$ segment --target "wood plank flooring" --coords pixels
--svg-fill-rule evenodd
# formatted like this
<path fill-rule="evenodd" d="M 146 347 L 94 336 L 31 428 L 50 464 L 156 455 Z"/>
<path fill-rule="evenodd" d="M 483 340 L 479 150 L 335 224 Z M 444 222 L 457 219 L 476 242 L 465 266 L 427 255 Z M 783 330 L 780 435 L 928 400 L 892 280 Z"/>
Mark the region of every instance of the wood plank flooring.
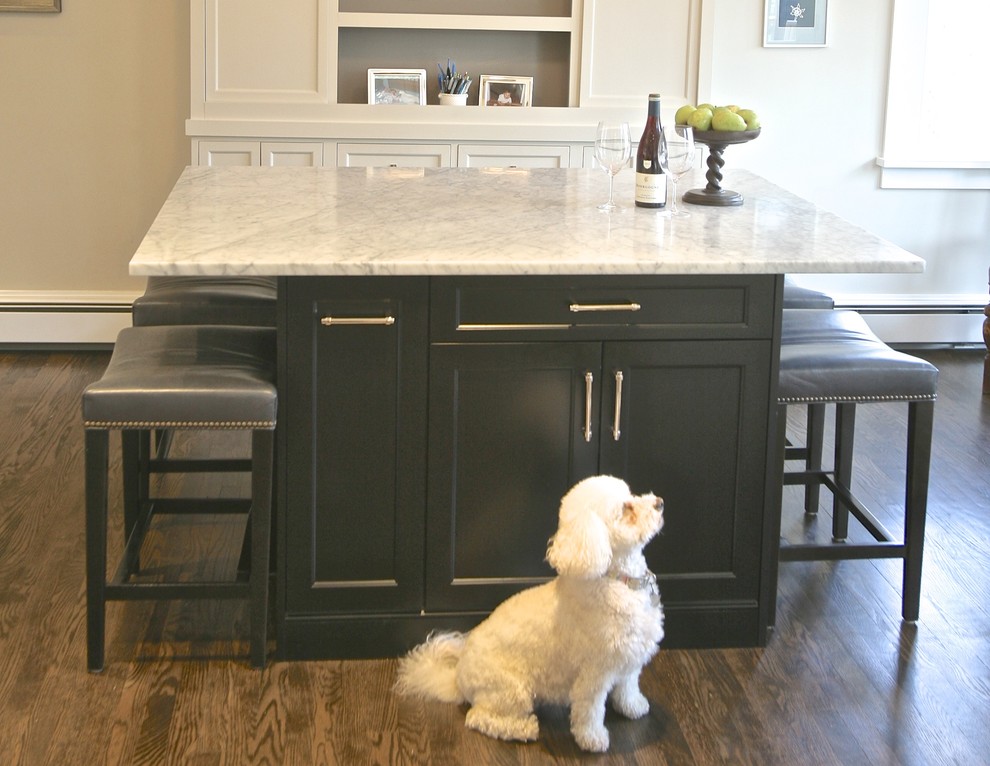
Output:
<path fill-rule="evenodd" d="M 462 707 L 406 701 L 393 696 L 394 661 L 273 662 L 261 673 L 247 666 L 247 611 L 238 604 L 111 604 L 108 609 L 107 670 L 99 676 L 85 671 L 83 480 L 80 392 L 103 371 L 109 355 L 98 352 L 0 352 L 0 764 L 237 764 L 834 764 L 990 764 L 990 396 L 982 396 L 982 351 L 920 352 L 941 368 L 920 622 L 909 626 L 899 620 L 900 567 L 896 561 L 783 564 L 781 568 L 778 625 L 766 649 L 662 651 L 644 673 L 643 688 L 653 707 L 647 718 L 631 722 L 609 712 L 612 749 L 603 757 L 581 754 L 569 734 L 566 710 L 540 710 L 541 738 L 533 744 L 500 743 L 464 729 Z M 873 511 L 899 532 L 905 415 L 894 404 L 859 408 L 856 483 Z M 177 544 L 194 545 L 217 572 L 233 566 L 233 522 L 206 519 Z M 787 535 L 803 536 L 828 528 L 827 493 L 818 519 L 809 521 L 800 512 L 800 489 L 792 486 L 785 497 Z M 151 542 L 156 567 L 173 567 L 166 543 Z"/>

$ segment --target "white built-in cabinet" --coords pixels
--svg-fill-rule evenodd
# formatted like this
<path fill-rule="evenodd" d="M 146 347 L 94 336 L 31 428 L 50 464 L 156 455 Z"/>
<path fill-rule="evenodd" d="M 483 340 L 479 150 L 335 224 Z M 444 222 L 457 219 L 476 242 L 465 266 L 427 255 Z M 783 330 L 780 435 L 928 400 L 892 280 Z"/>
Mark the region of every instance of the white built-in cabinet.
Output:
<path fill-rule="evenodd" d="M 661 92 L 665 112 L 707 98 L 714 0 L 458 0 L 297 0 L 191 0 L 191 106 L 188 127 L 194 164 L 354 166 L 383 165 L 434 167 L 455 166 L 580 167 L 586 165 L 595 123 L 604 116 L 628 118 L 636 131 L 644 117 L 647 93 Z M 367 105 L 368 68 L 421 68 L 427 71 L 427 104 L 422 106 Z M 481 74 L 534 77 L 532 108 L 478 107 L 478 79 Z M 474 77 L 467 107 L 438 106 L 436 65 L 449 57 Z"/>

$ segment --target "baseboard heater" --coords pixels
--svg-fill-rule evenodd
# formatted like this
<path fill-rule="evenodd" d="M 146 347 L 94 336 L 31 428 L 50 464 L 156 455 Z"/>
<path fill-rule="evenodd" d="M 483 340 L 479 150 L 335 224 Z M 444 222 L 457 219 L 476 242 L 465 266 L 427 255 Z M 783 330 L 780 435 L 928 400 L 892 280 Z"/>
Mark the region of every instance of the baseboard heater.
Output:
<path fill-rule="evenodd" d="M 836 308 L 855 310 L 859 312 L 878 336 L 887 343 L 902 347 L 962 346 L 983 345 L 982 331 L 987 295 L 977 294 L 915 296 L 851 295 L 835 295 Z"/>
<path fill-rule="evenodd" d="M 131 323 L 131 303 L 141 292 L 121 291 L 83 292 L 77 291 L 43 292 L 17 291 L 0 291 L 0 347 L 11 348 L 57 347 L 108 348 L 113 344 L 119 331 Z"/>

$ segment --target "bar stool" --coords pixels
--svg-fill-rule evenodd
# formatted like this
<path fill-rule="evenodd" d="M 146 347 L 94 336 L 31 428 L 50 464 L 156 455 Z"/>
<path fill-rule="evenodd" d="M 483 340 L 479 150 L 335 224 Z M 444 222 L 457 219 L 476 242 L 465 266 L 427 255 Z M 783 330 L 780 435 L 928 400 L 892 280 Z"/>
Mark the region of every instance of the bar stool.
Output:
<path fill-rule="evenodd" d="M 250 602 L 251 664 L 263 668 L 266 656 L 274 439 L 277 404 L 275 377 L 275 330 L 259 327 L 186 326 L 125 328 L 119 333 L 109 365 L 102 378 L 86 388 L 81 399 L 85 432 L 88 669 L 98 673 L 104 666 L 105 604 L 112 600 L 243 599 Z M 139 582 L 141 545 L 155 515 L 181 513 L 247 513 L 248 521 L 236 580 L 215 582 Z M 149 458 L 150 430 L 160 429 L 251 430 L 252 446 L 250 460 Z M 227 472 L 251 472 L 251 498 L 241 499 L 155 497 L 149 492 L 151 474 Z M 109 431 L 121 430 L 125 550 L 113 576 L 107 580 L 107 528 Z"/>
<path fill-rule="evenodd" d="M 162 325 L 226 325 L 276 327 L 276 278 L 259 276 L 213 277 L 187 276 L 156 276 L 148 279 L 145 293 L 132 303 L 132 325 L 137 326 Z"/>
<path fill-rule="evenodd" d="M 782 341 L 778 393 L 778 444 L 784 445 L 787 406 L 794 404 L 836 404 L 834 468 L 830 471 L 818 470 L 788 471 L 783 463 L 792 456 L 783 448 L 781 492 L 784 484 L 818 484 L 830 490 L 833 496 L 832 542 L 824 544 L 789 544 L 781 540 L 779 561 L 891 558 L 903 558 L 902 618 L 914 622 L 919 616 L 921 576 L 934 409 L 938 372 L 929 362 L 892 350 L 878 338 L 855 311 L 784 310 L 784 324 L 788 329 Z M 898 541 L 854 495 L 851 489 L 856 405 L 862 404 L 897 401 L 908 403 L 907 451 L 903 538 Z M 868 543 L 847 543 L 849 514 L 862 524 L 876 542 Z M 775 538 L 779 540 L 779 513 Z"/>

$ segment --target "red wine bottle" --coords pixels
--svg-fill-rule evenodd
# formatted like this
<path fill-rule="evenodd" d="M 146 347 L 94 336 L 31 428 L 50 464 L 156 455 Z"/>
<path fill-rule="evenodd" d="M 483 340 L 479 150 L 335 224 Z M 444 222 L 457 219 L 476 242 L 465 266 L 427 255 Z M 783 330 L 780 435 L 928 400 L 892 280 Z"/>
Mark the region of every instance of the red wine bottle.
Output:
<path fill-rule="evenodd" d="M 636 172 L 635 205 L 639 207 L 658 209 L 664 208 L 666 203 L 666 176 L 663 169 L 663 160 L 666 156 L 666 144 L 662 129 L 660 117 L 660 94 L 649 94 L 648 115 L 645 127 L 637 149 Z"/>

